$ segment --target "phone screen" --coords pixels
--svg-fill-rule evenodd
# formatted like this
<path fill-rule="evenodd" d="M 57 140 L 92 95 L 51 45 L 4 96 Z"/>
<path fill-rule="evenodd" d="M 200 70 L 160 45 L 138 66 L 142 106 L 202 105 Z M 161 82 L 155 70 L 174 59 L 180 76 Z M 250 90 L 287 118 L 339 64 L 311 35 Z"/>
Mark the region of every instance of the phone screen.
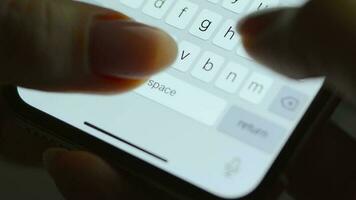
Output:
<path fill-rule="evenodd" d="M 116 95 L 67 94 L 43 92 L 19 88 L 19 94 L 26 103 L 136 157 L 221 198 L 239 198 L 252 192 L 261 182 L 323 85 L 323 78 L 295 81 L 282 76 L 256 63 L 245 53 L 238 34 L 234 28 L 239 19 L 249 13 L 267 8 L 282 6 L 294 6 L 302 4 L 302 0 L 136 0 L 101 0 L 101 5 L 124 13 L 139 21 L 164 29 L 176 39 L 179 49 L 176 62 L 167 70 L 153 77 L 138 89 L 128 93 Z"/>

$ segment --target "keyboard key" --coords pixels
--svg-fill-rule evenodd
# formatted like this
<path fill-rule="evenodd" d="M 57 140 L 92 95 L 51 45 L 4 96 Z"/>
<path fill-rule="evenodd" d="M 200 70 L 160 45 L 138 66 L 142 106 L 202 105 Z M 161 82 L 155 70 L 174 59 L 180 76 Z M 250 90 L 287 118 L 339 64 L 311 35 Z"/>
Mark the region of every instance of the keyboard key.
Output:
<path fill-rule="evenodd" d="M 121 0 L 120 2 L 129 7 L 134 8 L 136 9 L 140 7 L 144 1 L 145 0 Z"/>
<path fill-rule="evenodd" d="M 198 10 L 199 6 L 198 5 L 186 0 L 179 0 L 175 5 L 168 16 L 166 20 L 167 23 L 177 28 L 181 29 L 185 29 L 192 19 Z"/>
<path fill-rule="evenodd" d="M 216 3 L 216 4 L 220 2 L 220 0 L 207 0 L 212 3 Z"/>
<path fill-rule="evenodd" d="M 308 97 L 300 92 L 294 89 L 284 86 L 280 91 L 271 105 L 269 110 L 273 113 L 274 113 L 280 116 L 289 120 L 295 120 L 305 106 L 306 103 L 308 99 Z"/>
<path fill-rule="evenodd" d="M 273 8 L 278 6 L 280 2 L 280 0 L 255 0 L 252 5 L 248 11 L 248 13 L 259 11 L 266 9 Z"/>
<path fill-rule="evenodd" d="M 98 0 L 78 0 L 76 1 L 81 2 L 94 5 L 100 6 L 104 6 L 103 2 L 102 2 Z"/>
<path fill-rule="evenodd" d="M 176 61 L 173 65 L 174 68 L 180 71 L 185 72 L 189 70 L 192 64 L 193 64 L 200 53 L 201 49 L 200 47 L 189 42 L 185 41 L 184 41 L 179 44 L 179 46 L 178 55 Z"/>
<path fill-rule="evenodd" d="M 244 12 L 251 1 L 252 0 L 223 0 L 223 7 L 235 13 L 240 14 Z"/>
<path fill-rule="evenodd" d="M 218 27 L 222 19 L 222 16 L 218 14 L 208 10 L 203 10 L 199 15 L 196 20 L 193 24 L 190 30 L 190 33 L 204 40 L 208 40 L 212 35 L 214 32 Z"/>
<path fill-rule="evenodd" d="M 220 29 L 212 42 L 216 45 L 227 50 L 233 50 L 238 43 L 240 38 L 236 30 L 235 29 L 237 22 L 233 20 L 227 20 L 221 28 L 218 29 Z"/>
<path fill-rule="evenodd" d="M 246 51 L 244 47 L 242 46 L 244 45 L 240 45 L 237 49 L 237 53 L 238 55 L 247 59 L 252 60 L 252 59 Z"/>
<path fill-rule="evenodd" d="M 158 19 L 160 19 L 163 17 L 170 7 L 174 2 L 174 0 L 148 0 L 146 4 L 143 9 L 143 12 L 148 15 Z M 136 0 L 131 0 L 134 1 Z"/>
<path fill-rule="evenodd" d="M 240 64 L 232 62 L 227 65 L 227 66 L 223 71 L 219 77 L 216 82 L 216 86 L 221 89 L 227 92 L 231 93 L 235 93 L 241 85 L 246 78 L 249 72 L 249 70 L 245 67 Z"/>
<path fill-rule="evenodd" d="M 279 147 L 283 141 L 284 135 L 287 131 L 285 129 L 269 121 L 265 118 L 260 117 L 254 114 L 240 108 L 236 107 L 232 107 L 225 116 L 222 121 L 218 128 L 218 130 L 235 138 L 242 142 L 243 142 L 263 151 L 267 153 L 273 153 L 276 147 Z"/>
<path fill-rule="evenodd" d="M 255 104 L 259 104 L 264 98 L 273 84 L 273 80 L 268 76 L 261 74 L 257 73 L 253 73 L 244 86 L 241 92 L 240 93 L 240 97 L 243 99 Z"/>
<path fill-rule="evenodd" d="M 201 58 L 200 58 L 192 72 L 192 75 L 197 78 L 205 82 L 208 82 L 212 81 L 220 70 L 223 64 L 225 59 L 223 57 L 211 52 L 205 52 Z"/>
<path fill-rule="evenodd" d="M 147 83 L 136 90 L 137 93 L 143 96 L 167 107 L 185 115 L 203 123 L 210 126 L 214 125 L 220 116 L 227 106 L 226 102 L 222 99 L 193 86 L 170 75 L 165 73 L 162 73 L 150 79 Z"/>

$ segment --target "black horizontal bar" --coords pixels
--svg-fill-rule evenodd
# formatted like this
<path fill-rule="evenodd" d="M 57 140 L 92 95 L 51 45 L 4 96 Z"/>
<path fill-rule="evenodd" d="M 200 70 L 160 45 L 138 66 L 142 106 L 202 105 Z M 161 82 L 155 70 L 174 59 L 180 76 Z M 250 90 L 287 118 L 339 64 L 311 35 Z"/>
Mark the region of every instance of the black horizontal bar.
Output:
<path fill-rule="evenodd" d="M 168 160 L 151 152 L 140 147 L 128 141 L 116 136 L 111 133 L 92 124 L 88 122 L 84 122 L 85 125 L 100 132 L 105 134 L 118 140 L 121 142 L 126 144 L 147 154 L 151 156 L 164 162 L 168 162 Z"/>

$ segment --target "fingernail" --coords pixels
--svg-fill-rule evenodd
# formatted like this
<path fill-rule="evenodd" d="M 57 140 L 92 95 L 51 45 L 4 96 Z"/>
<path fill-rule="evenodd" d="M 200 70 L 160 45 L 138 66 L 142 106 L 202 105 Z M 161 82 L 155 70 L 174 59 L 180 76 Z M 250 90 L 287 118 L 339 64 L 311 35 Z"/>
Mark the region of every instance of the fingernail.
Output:
<path fill-rule="evenodd" d="M 258 12 L 260 13 L 253 14 L 247 17 L 241 21 L 238 25 L 238 30 L 240 34 L 244 37 L 253 38 L 255 38 L 262 34 L 270 29 L 273 24 L 277 21 L 279 15 L 274 14 L 270 14 L 267 12 Z"/>
<path fill-rule="evenodd" d="M 53 148 L 46 150 L 43 154 L 43 159 L 44 167 L 47 169 L 49 169 L 52 163 L 55 162 L 56 159 L 62 155 L 68 152 L 68 150 L 59 148 Z"/>
<path fill-rule="evenodd" d="M 173 39 L 167 34 L 159 29 L 138 23 L 131 20 L 116 19 L 101 17 L 95 19 L 92 25 L 90 34 L 89 59 L 91 68 L 96 75 L 108 77 L 129 78 L 139 79 L 148 77 L 160 71 L 171 64 L 174 60 L 177 54 L 177 48 Z"/>

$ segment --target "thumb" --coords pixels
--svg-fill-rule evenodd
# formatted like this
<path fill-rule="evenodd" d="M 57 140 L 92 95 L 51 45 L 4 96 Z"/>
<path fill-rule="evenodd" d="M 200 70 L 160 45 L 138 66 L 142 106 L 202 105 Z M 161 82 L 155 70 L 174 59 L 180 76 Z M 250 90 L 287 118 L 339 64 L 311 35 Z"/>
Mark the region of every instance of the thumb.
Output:
<path fill-rule="evenodd" d="M 356 83 L 354 79 L 356 72 L 355 68 L 356 62 L 355 56 L 356 50 L 356 1 L 348 0 L 339 1 L 329 0 L 311 0 L 304 6 L 300 8 L 287 8 L 258 13 L 248 17 L 239 24 L 239 31 L 242 35 L 244 44 L 248 52 L 260 62 L 276 70 L 294 78 L 303 78 L 313 76 L 327 76 L 328 83 L 345 94 L 350 94 L 356 97 L 356 91 L 353 91 L 353 85 Z"/>
<path fill-rule="evenodd" d="M 101 159 L 89 153 L 80 151 L 73 151 L 73 152 L 62 149 L 49 149 L 44 154 L 44 164 L 49 173 L 53 178 L 57 187 L 64 196 L 68 199 L 118 199 L 118 194 L 122 188 L 121 181 L 121 177 L 107 164 Z"/>
<path fill-rule="evenodd" d="M 155 28 L 138 23 L 121 14 L 111 10 L 68 0 L 5 0 L 0 2 L 0 84 L 12 84 L 32 88 L 48 90 L 94 91 L 122 91 L 137 85 L 142 80 L 166 67 L 174 60 L 176 53 L 176 46 L 173 40 L 165 33 Z"/>
<path fill-rule="evenodd" d="M 60 192 L 69 200 L 84 199 L 89 200 L 116 199 L 128 199 L 132 200 L 139 199 L 172 199 L 169 195 L 148 184 L 144 181 L 138 178 L 133 177 L 128 172 L 115 170 L 106 162 L 102 159 L 90 153 L 81 151 L 68 151 L 64 149 L 53 148 L 46 151 L 43 156 L 45 167 L 53 179 Z"/>

